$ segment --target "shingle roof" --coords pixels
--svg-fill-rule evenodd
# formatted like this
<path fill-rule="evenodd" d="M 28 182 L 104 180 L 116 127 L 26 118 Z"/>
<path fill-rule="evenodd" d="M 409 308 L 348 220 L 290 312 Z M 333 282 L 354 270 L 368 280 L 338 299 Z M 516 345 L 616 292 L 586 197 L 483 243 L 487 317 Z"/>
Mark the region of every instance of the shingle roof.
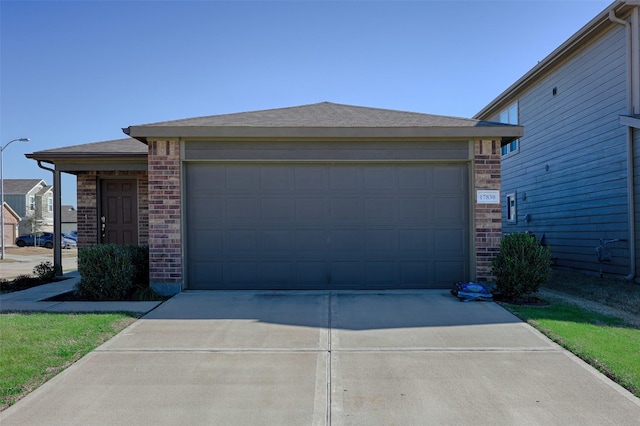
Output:
<path fill-rule="evenodd" d="M 3 179 L 3 190 L 5 195 L 22 195 L 26 194 L 30 191 L 35 187 L 41 184 L 41 185 L 46 186 L 46 183 L 41 179 Z"/>
<path fill-rule="evenodd" d="M 517 137 L 522 136 L 522 128 L 493 122 L 463 118 L 393 110 L 346 105 L 327 102 L 283 108 L 193 118 L 132 126 L 122 129 L 127 135 L 146 142 L 148 137 L 192 137 L 196 138 L 219 137 L 250 137 L 254 138 L 283 137 L 461 137 L 474 136 Z"/>
<path fill-rule="evenodd" d="M 483 123 L 479 120 L 385 109 L 346 105 L 327 102 L 284 108 L 208 116 L 161 122 L 138 126 L 161 126 L 165 127 L 178 126 L 200 126 L 223 127 L 233 126 L 250 127 L 371 127 L 423 127 L 446 126 L 477 126 Z"/>
<path fill-rule="evenodd" d="M 147 145 L 133 138 L 122 139 L 90 143 L 70 146 L 40 151 L 36 152 L 30 155 L 40 156 L 44 155 L 51 156 L 60 155 L 64 156 L 81 154 L 102 155 L 116 154 L 117 155 L 126 155 L 147 154 L 148 150 Z"/>

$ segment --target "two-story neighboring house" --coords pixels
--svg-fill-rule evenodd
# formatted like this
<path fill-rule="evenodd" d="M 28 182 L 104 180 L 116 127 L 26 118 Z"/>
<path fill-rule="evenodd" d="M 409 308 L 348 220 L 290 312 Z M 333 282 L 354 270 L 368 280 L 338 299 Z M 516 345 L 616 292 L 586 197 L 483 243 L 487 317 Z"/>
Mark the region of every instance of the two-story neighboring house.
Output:
<path fill-rule="evenodd" d="M 20 216 L 19 233 L 22 234 L 36 231 L 52 231 L 53 223 L 53 187 L 46 184 L 45 180 L 39 179 L 4 179 L 4 196 L 5 202 Z"/>
<path fill-rule="evenodd" d="M 640 277 L 640 251 L 637 244 L 640 234 L 640 0 L 619 0 L 614 2 L 478 113 L 474 118 L 518 124 L 524 127 L 524 134 L 520 139 L 501 145 L 503 233 L 530 231 L 550 245 L 558 266 L 599 273 L 619 275 L 631 280 Z"/>

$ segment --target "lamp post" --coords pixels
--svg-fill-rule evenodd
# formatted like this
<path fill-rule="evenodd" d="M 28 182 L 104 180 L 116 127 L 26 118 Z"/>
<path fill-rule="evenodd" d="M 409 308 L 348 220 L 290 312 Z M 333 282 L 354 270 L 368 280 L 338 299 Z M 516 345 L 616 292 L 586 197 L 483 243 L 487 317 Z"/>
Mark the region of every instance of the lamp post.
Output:
<path fill-rule="evenodd" d="M 3 153 L 6 148 L 12 143 L 17 141 L 22 142 L 27 142 L 31 140 L 28 138 L 18 138 L 10 141 L 0 148 L 0 209 L 1 247 L 1 252 L 0 259 L 3 260 L 5 259 L 5 230 L 4 207 L 4 192 L 3 169 Z"/>

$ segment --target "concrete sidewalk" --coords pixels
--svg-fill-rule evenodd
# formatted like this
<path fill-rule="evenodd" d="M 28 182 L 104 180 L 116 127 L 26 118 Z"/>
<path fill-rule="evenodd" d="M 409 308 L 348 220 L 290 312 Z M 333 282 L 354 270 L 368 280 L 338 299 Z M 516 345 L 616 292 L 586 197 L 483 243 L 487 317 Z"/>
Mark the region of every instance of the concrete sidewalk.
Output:
<path fill-rule="evenodd" d="M 640 400 L 540 334 L 495 303 L 461 303 L 443 290 L 382 292 L 183 292 L 166 302 L 22 400 L 0 414 L 0 424 L 5 425 L 44 424 L 50 425 L 157 424 L 292 425 L 462 425 L 488 424 L 497 425 L 637 425 L 640 418 Z"/>
<path fill-rule="evenodd" d="M 147 313 L 163 302 L 132 302 L 126 301 L 104 302 L 62 302 L 45 300 L 59 295 L 73 291 L 80 278 L 79 274 L 75 271 L 64 275 L 64 280 L 34 287 L 26 290 L 4 294 L 0 294 L 0 312 L 10 312 L 14 311 L 29 312 L 122 312 Z"/>

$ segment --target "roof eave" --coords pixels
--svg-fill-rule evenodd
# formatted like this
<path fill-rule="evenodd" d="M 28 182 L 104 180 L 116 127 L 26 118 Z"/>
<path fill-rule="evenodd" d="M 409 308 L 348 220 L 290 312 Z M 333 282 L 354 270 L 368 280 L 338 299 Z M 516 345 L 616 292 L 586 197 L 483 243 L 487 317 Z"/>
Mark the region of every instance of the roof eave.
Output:
<path fill-rule="evenodd" d="M 138 160 L 146 160 L 147 156 L 147 153 L 115 153 L 111 152 L 107 153 L 82 153 L 80 152 L 64 153 L 35 152 L 30 154 L 25 154 L 25 157 L 35 160 L 44 161 L 49 163 L 53 163 L 58 160 L 100 159 L 105 161 L 112 160 L 121 160 L 125 159 Z"/>
<path fill-rule="evenodd" d="M 502 106 L 535 81 L 546 72 L 554 67 L 562 60 L 568 57 L 584 45 L 585 40 L 589 39 L 593 35 L 599 33 L 604 28 L 610 25 L 614 25 L 609 19 L 609 11 L 612 10 L 618 13 L 625 13 L 631 8 L 637 6 L 632 2 L 625 2 L 625 0 L 617 0 L 594 18 L 581 29 L 541 61 L 528 72 L 504 91 L 481 110 L 472 117 L 475 119 L 486 119 L 498 111 Z"/>
<path fill-rule="evenodd" d="M 459 126 L 443 127 L 432 126 L 426 127 L 285 127 L 246 127 L 222 126 L 218 127 L 204 126 L 132 126 L 128 128 L 128 135 L 142 141 L 166 138 L 264 138 L 372 138 L 487 138 L 491 137 L 500 138 L 517 138 L 522 136 L 524 129 L 520 126 L 506 126 L 502 125 L 494 126 L 480 125 L 460 127 Z"/>

